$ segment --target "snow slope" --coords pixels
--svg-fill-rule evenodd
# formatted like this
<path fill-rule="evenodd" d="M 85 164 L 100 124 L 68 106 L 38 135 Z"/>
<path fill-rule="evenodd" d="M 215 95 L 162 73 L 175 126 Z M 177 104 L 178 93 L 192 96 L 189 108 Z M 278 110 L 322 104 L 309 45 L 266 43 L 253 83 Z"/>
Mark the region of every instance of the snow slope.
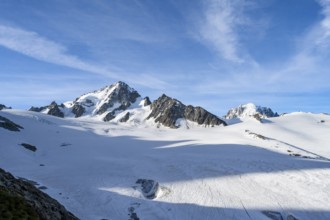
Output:
<path fill-rule="evenodd" d="M 262 124 L 253 119 L 225 127 L 204 128 L 191 125 L 189 129 L 182 128 L 174 130 L 162 127 L 157 129 L 151 125 L 138 123 L 133 126 L 102 122 L 86 118 L 72 119 L 62 119 L 39 113 L 16 110 L 2 110 L 0 114 L 25 128 L 20 132 L 13 132 L 0 128 L 0 166 L 17 176 L 33 180 L 46 187 L 44 191 L 61 202 L 69 210 L 82 219 L 134 219 L 136 215 L 141 219 L 252 219 L 269 220 L 271 216 L 281 215 L 285 219 L 330 219 L 330 141 L 328 137 L 330 129 L 330 116 L 323 114 L 295 113 L 285 115 L 281 117 L 268 119 Z M 140 179 L 157 181 L 159 185 L 154 184 L 151 188 L 156 189 L 154 199 L 145 198 L 141 184 L 135 182 Z M 22 147 L 20 143 L 27 143 L 37 147 L 37 152 L 32 152 Z"/>

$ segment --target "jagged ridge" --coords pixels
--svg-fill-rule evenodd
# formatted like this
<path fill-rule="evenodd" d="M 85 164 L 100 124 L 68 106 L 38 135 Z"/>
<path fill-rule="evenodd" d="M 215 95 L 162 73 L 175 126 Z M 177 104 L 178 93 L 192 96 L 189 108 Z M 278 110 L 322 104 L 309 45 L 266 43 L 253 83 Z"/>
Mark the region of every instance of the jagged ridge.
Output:
<path fill-rule="evenodd" d="M 156 100 L 151 104 L 151 112 L 147 119 L 154 118 L 156 123 L 158 122 L 163 125 L 172 128 L 177 128 L 181 125 L 178 124 L 178 119 L 185 119 L 194 122 L 198 123 L 200 125 L 210 126 L 219 125 L 225 125 L 227 124 L 216 116 L 210 113 L 204 109 L 200 107 L 196 107 L 189 105 L 187 106 L 175 99 L 169 97 L 164 94 Z"/>
<path fill-rule="evenodd" d="M 277 117 L 279 116 L 276 112 L 274 113 L 272 109 L 267 107 L 256 106 L 256 105 L 252 103 L 248 103 L 248 104 L 238 106 L 237 108 L 233 108 L 229 110 L 225 117 L 227 119 L 240 118 L 249 117 L 253 116 L 258 115 L 258 117 L 263 118 L 273 117 Z"/>

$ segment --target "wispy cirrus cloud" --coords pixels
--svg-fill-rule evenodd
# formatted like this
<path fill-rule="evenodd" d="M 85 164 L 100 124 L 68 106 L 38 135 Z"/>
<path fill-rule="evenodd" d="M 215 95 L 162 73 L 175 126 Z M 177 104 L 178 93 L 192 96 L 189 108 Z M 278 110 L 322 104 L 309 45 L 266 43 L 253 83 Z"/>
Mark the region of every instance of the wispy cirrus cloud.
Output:
<path fill-rule="evenodd" d="M 0 25 L 0 45 L 9 49 L 33 58 L 43 61 L 51 63 L 65 66 L 89 72 L 106 75 L 110 77 L 116 77 L 117 75 L 108 70 L 86 62 L 73 55 L 70 55 L 65 47 L 62 45 L 47 39 L 34 32 L 29 31 L 18 28 L 8 26 Z"/>
<path fill-rule="evenodd" d="M 205 3 L 204 16 L 204 20 L 200 23 L 199 30 L 200 40 L 206 44 L 210 47 L 216 50 L 220 55 L 223 59 L 236 63 L 244 63 L 248 61 L 252 61 L 247 54 L 242 54 L 243 48 L 240 42 L 238 30 L 240 26 L 244 26 L 249 25 L 249 19 L 244 10 L 245 2 L 238 0 L 209 0 Z"/>
<path fill-rule="evenodd" d="M 102 66 L 85 61 L 76 56 L 70 54 L 66 47 L 60 44 L 41 36 L 37 33 L 19 28 L 2 25 L 0 25 L 0 45 L 14 51 L 38 60 L 68 67 L 103 76 L 117 80 L 125 79 L 126 82 L 145 86 L 151 88 L 162 88 L 169 85 L 165 82 L 152 76 L 147 76 L 144 74 L 136 74 L 128 73 L 118 68 L 114 67 L 107 68 Z"/>

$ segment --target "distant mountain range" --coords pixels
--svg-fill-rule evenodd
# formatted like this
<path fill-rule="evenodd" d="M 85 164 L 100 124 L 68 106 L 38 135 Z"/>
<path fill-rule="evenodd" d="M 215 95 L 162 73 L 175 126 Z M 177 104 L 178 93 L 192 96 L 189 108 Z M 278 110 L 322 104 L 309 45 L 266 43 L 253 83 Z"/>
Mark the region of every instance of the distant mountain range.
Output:
<path fill-rule="evenodd" d="M 186 105 L 179 101 L 164 94 L 153 102 L 147 97 L 142 98 L 138 92 L 122 81 L 116 83 L 80 96 L 73 101 L 69 101 L 59 104 L 54 101 L 48 105 L 40 107 L 32 107 L 28 110 L 64 118 L 88 118 L 105 121 L 106 122 L 134 124 L 141 124 L 146 122 L 173 128 L 178 128 L 183 126 L 189 128 L 190 124 L 192 123 L 204 126 L 226 126 L 227 124 L 225 120 L 213 114 L 201 107 L 197 107 L 190 105 Z M 261 118 L 276 117 L 279 115 L 267 107 L 256 106 L 255 104 L 250 103 L 241 105 L 228 111 L 224 118 L 228 120 L 236 118 L 242 118 L 253 117 Z M 0 105 L 0 110 L 4 108 L 9 108 L 4 105 Z"/>
<path fill-rule="evenodd" d="M 273 112 L 273 110 L 267 107 L 257 106 L 256 105 L 252 103 L 248 103 L 248 104 L 238 106 L 237 108 L 233 108 L 229 110 L 225 117 L 226 119 L 241 118 L 252 117 L 257 116 L 260 118 L 278 117 L 279 116 L 277 112 Z"/>
<path fill-rule="evenodd" d="M 151 121 L 164 126 L 172 128 L 177 128 L 186 124 L 187 121 L 206 126 L 227 125 L 225 121 L 219 118 L 201 107 L 196 107 L 189 105 L 185 105 L 180 101 L 167 96 L 164 94 L 152 103 L 148 97 L 142 98 L 141 96 L 136 90 L 128 86 L 126 83 L 120 81 L 114 84 L 92 92 L 83 95 L 77 98 L 73 101 L 69 101 L 61 104 L 58 104 L 54 101 L 49 105 L 41 107 L 31 107 L 29 110 L 59 117 L 69 117 L 76 118 L 83 117 L 92 118 L 119 123 L 142 123 L 145 121 Z"/>

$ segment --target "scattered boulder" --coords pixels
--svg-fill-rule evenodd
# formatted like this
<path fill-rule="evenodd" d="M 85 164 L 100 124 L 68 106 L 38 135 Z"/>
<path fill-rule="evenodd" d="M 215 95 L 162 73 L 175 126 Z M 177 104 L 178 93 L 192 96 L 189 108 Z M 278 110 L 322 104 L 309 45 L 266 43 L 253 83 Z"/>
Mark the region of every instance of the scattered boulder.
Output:
<path fill-rule="evenodd" d="M 145 179 L 139 179 L 135 182 L 141 186 L 141 190 L 144 197 L 148 199 L 153 199 L 157 197 L 157 193 L 158 193 L 160 189 L 159 184 L 157 181 Z"/>
<path fill-rule="evenodd" d="M 19 129 L 24 129 L 23 127 L 2 116 L 0 116 L 0 127 L 1 127 L 7 130 L 12 131 L 18 132 L 21 130 Z"/>
<path fill-rule="evenodd" d="M 263 214 L 269 218 L 273 220 L 284 220 L 282 214 L 280 212 L 270 211 L 262 211 Z"/>
<path fill-rule="evenodd" d="M 18 179 L 14 178 L 10 173 L 6 172 L 0 168 L 0 219 L 31 219 L 54 220 L 79 220 L 74 215 L 66 210 L 65 207 L 49 196 L 28 182 Z"/>
<path fill-rule="evenodd" d="M 36 146 L 25 143 L 23 143 L 20 145 L 27 149 L 34 152 L 37 150 Z"/>

